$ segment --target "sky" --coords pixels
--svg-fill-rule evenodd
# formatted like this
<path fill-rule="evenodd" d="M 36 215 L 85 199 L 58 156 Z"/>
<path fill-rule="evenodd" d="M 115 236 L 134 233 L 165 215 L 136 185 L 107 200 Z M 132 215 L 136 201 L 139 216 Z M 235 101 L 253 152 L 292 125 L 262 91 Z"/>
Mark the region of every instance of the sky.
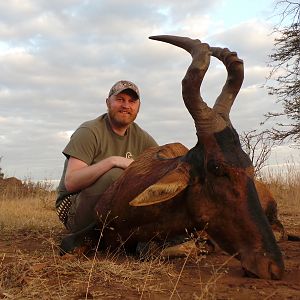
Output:
<path fill-rule="evenodd" d="M 191 60 L 188 53 L 174 46 L 147 39 L 153 35 L 167 34 L 197 38 L 212 46 L 225 47 L 237 52 L 245 65 L 245 77 L 243 85 L 231 111 L 231 120 L 238 133 L 260 128 L 265 113 L 279 111 L 282 107 L 269 95 L 265 86 L 266 78 L 270 70 L 266 64 L 273 47 L 274 37 L 271 33 L 276 20 L 273 1 L 207 0 L 154 0 L 150 1 L 130 0 L 12 0 L 0 2 L 0 148 L 1 166 L 6 176 L 15 176 L 22 179 L 57 181 L 61 175 L 64 159 L 62 152 L 72 133 L 82 122 L 95 118 L 106 111 L 105 99 L 111 86 L 118 80 L 125 79 L 135 82 L 141 90 L 141 109 L 136 122 L 153 136 L 159 144 L 181 142 L 189 148 L 196 144 L 196 134 L 192 120 L 183 103 L 181 95 L 181 81 Z M 225 67 L 213 58 L 201 88 L 202 95 L 207 103 L 212 106 L 226 79 Z M 272 165 L 281 165 L 290 161 L 299 162 L 299 150 L 286 145 L 275 148 L 268 163 Z M 271 128 L 273 120 L 264 125 Z"/>

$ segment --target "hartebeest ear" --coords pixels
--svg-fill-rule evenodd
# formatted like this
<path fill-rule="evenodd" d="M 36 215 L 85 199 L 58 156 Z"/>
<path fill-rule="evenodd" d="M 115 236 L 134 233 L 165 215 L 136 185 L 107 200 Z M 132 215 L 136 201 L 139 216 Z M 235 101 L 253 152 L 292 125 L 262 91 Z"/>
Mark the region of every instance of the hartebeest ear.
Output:
<path fill-rule="evenodd" d="M 185 163 L 181 163 L 177 168 L 171 171 L 154 184 L 150 186 L 130 202 L 128 203 L 132 206 L 146 206 L 160 203 L 169 200 L 173 198 L 187 187 L 190 179 L 189 172 L 190 166 Z"/>

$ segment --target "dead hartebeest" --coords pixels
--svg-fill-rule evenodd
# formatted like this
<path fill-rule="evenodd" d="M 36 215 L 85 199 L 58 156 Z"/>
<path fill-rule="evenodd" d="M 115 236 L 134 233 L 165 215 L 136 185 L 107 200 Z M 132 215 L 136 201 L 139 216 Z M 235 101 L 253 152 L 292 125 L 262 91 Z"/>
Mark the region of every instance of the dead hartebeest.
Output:
<path fill-rule="evenodd" d="M 184 102 L 195 123 L 198 140 L 197 145 L 188 151 L 183 145 L 177 143 L 149 149 L 127 168 L 118 180 L 102 195 L 97 204 L 95 210 L 100 226 L 104 230 L 100 240 L 105 247 L 117 247 L 123 244 L 128 247 L 134 246 L 141 241 L 148 241 L 153 238 L 163 240 L 189 231 L 205 229 L 209 235 L 223 250 L 239 259 L 244 270 L 249 274 L 268 279 L 279 279 L 283 277 L 284 265 L 281 253 L 276 243 L 273 233 L 260 204 L 253 179 L 253 169 L 250 159 L 242 150 L 237 132 L 233 128 L 229 118 L 230 109 L 242 84 L 244 73 L 242 60 L 238 58 L 236 53 L 223 48 L 213 47 L 199 41 L 184 37 L 166 36 L 155 36 L 150 38 L 178 46 L 191 53 L 192 61 L 182 82 L 182 91 Z M 226 67 L 228 74 L 227 80 L 213 108 L 208 107 L 201 97 L 200 88 L 202 81 L 209 66 L 211 56 L 218 58 Z M 90 227 L 80 233 L 67 237 L 61 245 L 63 250 L 69 250 Z"/>

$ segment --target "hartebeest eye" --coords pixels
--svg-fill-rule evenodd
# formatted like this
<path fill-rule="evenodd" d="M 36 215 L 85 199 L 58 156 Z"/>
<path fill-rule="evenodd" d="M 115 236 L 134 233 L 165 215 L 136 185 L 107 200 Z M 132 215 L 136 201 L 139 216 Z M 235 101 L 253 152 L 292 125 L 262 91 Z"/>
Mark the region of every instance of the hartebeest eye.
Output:
<path fill-rule="evenodd" d="M 224 164 L 221 163 L 217 161 L 213 160 L 212 160 L 208 162 L 207 167 L 208 171 L 212 173 L 216 176 L 220 177 L 222 176 L 226 176 L 227 174 Z"/>

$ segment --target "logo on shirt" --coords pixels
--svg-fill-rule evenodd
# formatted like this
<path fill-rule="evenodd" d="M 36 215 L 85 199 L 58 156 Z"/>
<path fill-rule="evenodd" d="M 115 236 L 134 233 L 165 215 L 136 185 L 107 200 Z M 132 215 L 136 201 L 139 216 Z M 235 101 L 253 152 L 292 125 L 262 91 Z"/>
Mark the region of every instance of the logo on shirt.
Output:
<path fill-rule="evenodd" d="M 131 152 L 127 152 L 125 156 L 126 158 L 131 159 L 133 158 L 133 156 Z"/>

